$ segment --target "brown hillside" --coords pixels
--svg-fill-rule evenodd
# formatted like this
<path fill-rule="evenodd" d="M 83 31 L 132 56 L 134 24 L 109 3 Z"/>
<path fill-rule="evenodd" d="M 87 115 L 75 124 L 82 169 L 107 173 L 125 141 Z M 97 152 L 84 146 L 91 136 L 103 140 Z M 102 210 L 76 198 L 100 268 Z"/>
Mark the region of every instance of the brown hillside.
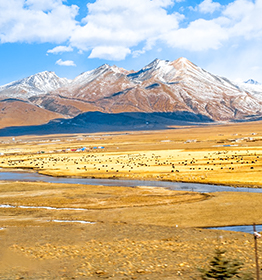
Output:
<path fill-rule="evenodd" d="M 0 102 L 0 128 L 12 126 L 36 125 L 46 123 L 51 120 L 57 118 L 64 118 L 61 114 L 56 113 L 45 110 L 36 106 L 23 101 L 17 100 L 8 100 Z"/>

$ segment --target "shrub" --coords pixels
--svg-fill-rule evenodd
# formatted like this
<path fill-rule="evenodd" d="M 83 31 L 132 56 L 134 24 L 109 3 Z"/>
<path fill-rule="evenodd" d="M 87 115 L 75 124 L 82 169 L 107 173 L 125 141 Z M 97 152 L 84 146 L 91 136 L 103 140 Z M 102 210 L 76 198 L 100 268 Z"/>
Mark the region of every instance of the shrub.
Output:
<path fill-rule="evenodd" d="M 211 279 L 223 280 L 230 279 L 234 277 L 241 278 L 239 275 L 241 271 L 239 271 L 243 264 L 236 260 L 232 260 L 232 261 L 226 259 L 224 256 L 225 251 L 216 248 L 215 255 L 209 264 L 209 268 L 207 270 L 205 269 L 200 269 L 201 274 L 201 278 L 204 280 Z"/>

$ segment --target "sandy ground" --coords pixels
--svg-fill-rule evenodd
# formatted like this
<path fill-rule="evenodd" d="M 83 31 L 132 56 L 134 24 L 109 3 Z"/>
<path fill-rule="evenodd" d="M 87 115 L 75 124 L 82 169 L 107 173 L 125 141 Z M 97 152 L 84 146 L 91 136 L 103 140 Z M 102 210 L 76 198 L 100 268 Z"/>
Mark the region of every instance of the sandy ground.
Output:
<path fill-rule="evenodd" d="M 195 279 L 199 279 L 198 267 L 205 266 L 212 256 L 216 247 L 227 249 L 228 258 L 236 258 L 243 262 L 243 271 L 255 272 L 253 235 L 247 234 L 201 229 L 210 226 L 234 225 L 262 223 L 261 206 L 262 194 L 242 193 L 219 193 L 205 194 L 180 192 L 157 188 L 131 188 L 19 182 L 1 182 L 0 187 L 0 279 L 7 279 Z M 184 181 L 256 187 L 261 187 L 262 131 L 261 122 L 247 124 L 221 125 L 207 127 L 175 129 L 166 131 L 83 135 L 66 135 L 7 138 L 0 138 L 0 167 L 11 168 L 29 168 L 48 175 L 86 177 Z M 260 256 L 262 247 L 260 239 L 258 245 Z M 85 146 L 85 151 L 75 151 Z"/>

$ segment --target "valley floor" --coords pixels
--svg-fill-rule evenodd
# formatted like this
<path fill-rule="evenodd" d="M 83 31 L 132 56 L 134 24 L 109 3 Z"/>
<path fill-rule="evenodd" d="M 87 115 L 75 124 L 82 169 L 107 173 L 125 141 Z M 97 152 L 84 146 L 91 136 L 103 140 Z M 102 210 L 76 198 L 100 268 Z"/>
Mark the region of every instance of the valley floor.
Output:
<path fill-rule="evenodd" d="M 59 184 L 18 182 L 2 182 L 0 186 L 0 236 L 1 240 L 0 279 L 98 279 L 102 278 L 115 279 L 193 279 L 199 279 L 198 267 L 205 267 L 212 257 L 216 248 L 226 249 L 228 258 L 240 260 L 244 264 L 242 271 L 252 273 L 254 269 L 253 235 L 249 234 L 203 229 L 207 226 L 242 224 L 262 223 L 261 214 L 262 208 L 261 204 L 262 194 L 240 193 L 225 193 L 203 194 L 191 192 L 172 191 L 161 188 L 130 188 Z M 259 239 L 259 253 L 262 253 L 262 245 Z"/>
<path fill-rule="evenodd" d="M 0 274 L 1 279 L 199 279 L 198 267 L 206 266 L 217 247 L 226 249 L 229 258 L 236 258 L 244 263 L 243 271 L 254 271 L 253 236 L 249 234 L 201 229 L 210 226 L 236 225 L 257 223 L 262 224 L 261 194 L 228 192 L 204 194 L 191 192 L 173 191 L 161 188 L 145 187 L 132 188 L 42 183 L 44 182 L 0 182 L 0 237 L 1 241 Z M 261 187 L 262 151 L 262 123 L 245 123 L 240 124 L 177 128 L 166 131 L 80 135 L 63 135 L 35 137 L 0 138 L 0 167 L 9 168 L 29 168 L 42 173 L 55 176 L 100 177 L 157 180 L 188 181 L 239 186 Z M 259 254 L 262 254 L 262 245 L 259 239 Z"/>
<path fill-rule="evenodd" d="M 96 178 L 114 178 L 173 181 L 194 182 L 240 186 L 247 186 L 260 187 L 262 180 L 262 127 L 260 122 L 248 123 L 225 125 L 214 125 L 199 127 L 174 128 L 169 130 L 152 132 L 140 132 L 112 133 L 84 135 L 64 135 L 33 137 L 22 137 L 11 140 L 11 138 L 2 138 L 0 145 L 0 151 L 3 155 L 0 162 L 0 167 L 9 168 L 21 168 L 32 169 L 40 173 L 53 176 L 70 176 Z"/>

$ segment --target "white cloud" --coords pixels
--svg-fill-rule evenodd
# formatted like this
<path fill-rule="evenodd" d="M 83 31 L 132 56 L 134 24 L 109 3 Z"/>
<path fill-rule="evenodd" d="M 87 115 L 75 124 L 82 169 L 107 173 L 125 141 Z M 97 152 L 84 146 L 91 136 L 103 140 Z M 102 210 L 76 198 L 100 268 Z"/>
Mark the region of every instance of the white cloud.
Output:
<path fill-rule="evenodd" d="M 152 49 L 155 44 L 156 43 L 154 39 L 150 40 L 151 39 L 148 39 L 145 45 L 142 50 L 137 50 L 132 52 L 133 57 L 137 57 L 143 54 Z"/>
<path fill-rule="evenodd" d="M 15 42 L 48 42 L 61 43 L 68 39 L 76 25 L 75 17 L 78 12 L 78 7 L 74 5 L 70 6 L 63 5 L 62 1 L 58 0 L 50 0 L 46 1 L 42 0 L 10 0 L 6 1 L 0 1 L 0 43 Z"/>
<path fill-rule="evenodd" d="M 171 47 L 175 47 L 184 49 L 192 51 L 205 51 L 211 49 L 217 49 L 222 46 L 222 42 L 228 39 L 228 35 L 226 31 L 218 24 L 214 21 L 209 21 L 200 19 L 193 22 L 186 28 L 177 30 L 162 37 L 163 40 Z"/>
<path fill-rule="evenodd" d="M 217 10 L 221 8 L 221 7 L 220 3 L 216 2 L 214 2 L 211 0 L 204 0 L 204 1 L 200 3 L 198 7 L 199 7 L 199 11 L 203 13 L 212 13 Z"/>
<path fill-rule="evenodd" d="M 237 0 L 228 5 L 228 6 L 222 14 L 230 20 L 230 36 L 237 36 L 242 37 L 248 40 L 255 38 L 260 38 L 261 40 L 262 34 L 262 22 L 261 18 L 262 10 L 262 1 L 258 0 L 254 2 L 246 0 Z"/>
<path fill-rule="evenodd" d="M 62 66 L 76 66 L 74 62 L 75 61 L 68 60 L 64 61 L 61 59 L 60 59 L 56 61 L 56 64 Z"/>
<path fill-rule="evenodd" d="M 126 56 L 131 53 L 130 49 L 128 48 L 123 47 L 119 46 L 100 46 L 93 48 L 93 49 L 89 57 L 90 58 L 99 58 L 111 60 L 121 60 L 125 59 Z"/>
<path fill-rule="evenodd" d="M 163 47 L 178 48 L 194 52 L 198 51 L 217 50 L 231 42 L 241 47 L 244 42 L 251 41 L 255 44 L 261 43 L 262 35 L 262 0 L 236 0 L 225 6 L 211 0 L 204 0 L 189 13 L 194 13 L 194 18 L 199 17 L 193 20 L 177 12 L 170 13 L 169 8 L 179 0 L 97 0 L 87 4 L 88 14 L 79 22 L 75 20 L 78 13 L 78 7 L 74 5 L 69 5 L 63 0 L 0 0 L 0 43 L 13 42 L 41 42 L 52 42 L 60 45 L 46 52 L 56 54 L 71 51 L 76 48 L 80 54 L 86 51 L 90 52 L 89 58 L 98 58 L 114 60 L 121 60 L 131 53 L 134 58 L 155 48 Z M 184 7 L 180 7 L 180 11 L 189 11 L 190 7 L 186 7 L 186 1 Z M 209 13 L 209 20 L 201 18 L 203 13 Z M 221 13 L 214 17 L 214 11 Z M 183 21 L 183 29 L 178 25 Z M 66 63 L 60 59 L 59 63 Z M 59 44 L 69 45 L 64 46 Z"/>
<path fill-rule="evenodd" d="M 28 7 L 30 9 L 35 10 L 39 10 L 46 11 L 51 10 L 60 5 L 62 5 L 63 0 L 25 0 L 24 3 L 24 7 Z"/>
<path fill-rule="evenodd" d="M 58 46 L 52 49 L 47 51 L 47 53 L 57 54 L 59 53 L 68 52 L 72 52 L 73 50 L 74 49 L 70 46 Z"/>
<path fill-rule="evenodd" d="M 182 16 L 176 13 L 172 14 L 168 14 L 166 8 L 174 2 L 170 0 L 134 0 L 130 1 L 122 0 L 98 0 L 92 4 L 88 4 L 88 8 L 89 12 L 87 16 L 83 21 L 84 26 L 77 26 L 70 40 L 71 45 L 85 51 L 89 50 L 93 50 L 90 57 L 105 58 L 107 51 L 109 59 L 112 59 L 118 51 L 118 48 L 122 50 L 117 57 L 124 59 L 125 55 L 131 53 L 131 48 L 136 47 L 139 43 L 144 42 L 146 46 L 157 40 L 161 34 L 177 28 Z M 114 47 L 115 51 L 111 51 Z"/>
<path fill-rule="evenodd" d="M 246 16 L 247 13 L 252 13 L 253 10 L 255 5 L 252 1 L 244 0 L 235 0 L 235 1 L 231 3 L 228 5 L 223 13 L 226 16 L 234 20 L 238 20 Z"/>
<path fill-rule="evenodd" d="M 83 25 L 76 28 L 70 40 L 71 45 L 83 51 L 91 50 L 91 57 L 114 59 L 123 59 L 130 53 L 133 48 L 142 43 L 144 44 L 141 49 L 132 51 L 133 56 L 136 57 L 152 49 L 159 41 L 173 48 L 179 48 L 194 51 L 206 51 L 210 49 L 216 50 L 221 47 L 233 37 L 240 37 L 241 40 L 247 39 L 253 36 L 261 37 L 262 27 L 262 21 L 260 20 L 261 10 L 261 0 L 254 3 L 250 0 L 236 0 L 227 6 L 223 6 L 219 3 L 211 0 L 205 0 L 196 7 L 194 11 L 204 13 L 213 13 L 220 10 L 221 13 L 219 17 L 208 20 L 200 18 L 194 21 L 189 20 L 187 28 L 179 28 L 179 23 L 185 19 L 183 15 L 178 13 L 168 14 L 166 9 L 174 2 L 170 0 L 135 0 L 131 1 L 117 0 L 98 0 L 92 4 L 88 4 L 89 13 L 83 21 Z M 123 50 L 117 56 L 118 48 Z"/>
<path fill-rule="evenodd" d="M 201 18 L 194 21 L 190 22 L 186 28 L 181 28 L 172 31 L 162 36 L 162 40 L 171 47 L 176 48 L 180 48 L 192 51 L 206 51 L 210 49 L 216 50 L 228 43 L 232 40 L 237 39 L 240 45 L 249 40 L 256 40 L 253 44 L 257 44 L 260 39 L 261 42 L 262 36 L 262 23 L 261 19 L 262 9 L 262 1 L 258 0 L 254 2 L 250 0 L 235 0 L 235 1 L 226 6 L 219 6 L 222 11 L 219 17 L 208 20 L 205 20 Z M 215 4 L 210 1 L 208 2 L 212 4 L 209 8 L 206 6 L 206 12 L 212 12 L 211 6 Z M 207 4 L 207 0 L 206 0 L 199 5 L 204 3 Z"/>

